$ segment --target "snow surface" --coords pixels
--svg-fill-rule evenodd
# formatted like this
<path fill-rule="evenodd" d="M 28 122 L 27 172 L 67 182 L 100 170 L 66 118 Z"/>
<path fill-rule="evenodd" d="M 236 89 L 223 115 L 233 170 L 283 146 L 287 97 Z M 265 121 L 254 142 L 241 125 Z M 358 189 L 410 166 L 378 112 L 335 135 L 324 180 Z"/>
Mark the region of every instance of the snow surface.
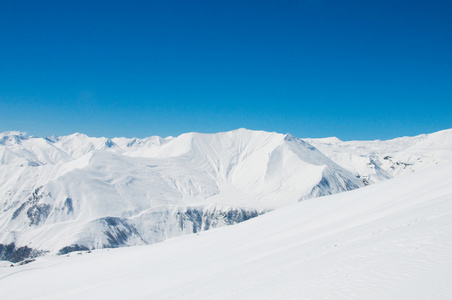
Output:
<path fill-rule="evenodd" d="M 102 299 L 109 298 L 152 299 L 450 299 L 452 295 L 452 163 L 447 163 L 345 193 L 308 200 L 281 208 L 240 224 L 176 238 L 152 245 L 106 250 L 98 250 L 80 255 L 41 257 L 29 264 L 15 267 L 0 265 L 0 296 L 9 299 Z"/>
<path fill-rule="evenodd" d="M 197 232 L 215 227 L 237 223 L 276 208 L 306 199 L 340 192 L 357 188 L 363 185 L 353 174 L 336 164 L 315 148 L 304 141 L 288 135 L 260 131 L 238 130 L 214 134 L 187 133 L 175 138 L 150 137 L 145 139 L 109 138 L 94 138 L 78 133 L 67 136 L 42 138 L 29 137 L 19 132 L 0 133 L 0 246 L 28 247 L 34 251 L 29 256 L 46 253 L 53 254 L 62 253 L 82 247 L 91 249 L 148 244 L 183 234 Z"/>
<path fill-rule="evenodd" d="M 369 184 L 391 178 L 395 176 L 411 173 L 420 170 L 439 164 L 452 161 L 452 129 L 448 129 L 430 134 L 424 134 L 413 137 L 405 137 L 384 141 L 348 141 L 344 142 L 335 137 L 331 138 L 315 139 L 304 139 L 314 146 L 331 159 L 338 164 L 351 172 L 361 179 L 365 184 Z"/>

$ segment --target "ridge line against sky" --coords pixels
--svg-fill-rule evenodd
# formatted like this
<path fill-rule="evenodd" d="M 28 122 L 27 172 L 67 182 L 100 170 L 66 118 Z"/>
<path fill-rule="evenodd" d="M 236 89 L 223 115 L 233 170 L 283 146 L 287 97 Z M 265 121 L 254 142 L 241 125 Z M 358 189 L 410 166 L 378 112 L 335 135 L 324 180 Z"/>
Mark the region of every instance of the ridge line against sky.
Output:
<path fill-rule="evenodd" d="M 64 135 L 38 136 L 19 131 L 10 131 L 0 132 L 0 137 L 7 135 L 19 135 L 26 138 L 42 138 L 65 137 L 80 134 L 85 136 L 89 138 L 100 139 L 104 138 L 109 139 L 145 139 L 149 138 L 156 137 L 164 139 L 171 139 L 180 137 L 182 135 L 191 134 L 210 135 L 227 133 L 234 132 L 242 130 L 258 132 L 265 132 L 270 134 L 274 134 L 287 136 L 288 135 L 297 139 L 307 140 L 314 139 L 334 139 L 338 138 L 333 136 L 321 138 L 301 137 L 294 136 L 290 133 L 271 132 L 267 131 L 256 130 L 252 130 L 244 128 L 233 129 L 233 130 L 218 132 L 211 133 L 205 132 L 188 132 L 182 133 L 176 136 L 163 136 L 153 135 L 139 138 L 135 136 L 128 137 L 122 136 L 107 137 L 103 136 L 93 136 L 80 132 L 76 132 Z M 374 140 L 344 140 L 338 139 L 342 142 L 349 142 L 360 141 L 364 142 L 373 141 L 389 141 L 394 139 L 413 138 L 428 135 L 436 134 L 446 132 L 452 133 L 452 128 L 433 132 L 423 133 L 418 135 L 406 136 L 402 136 L 389 139 L 382 140 L 378 139 Z"/>
<path fill-rule="evenodd" d="M 215 2 L 162 0 L 125 2 L 119 1 L 26 1 L 1 1 L 0 9 L 0 132 L 14 130 L 23 131 L 36 136 L 67 135 L 77 131 L 92 136 L 116 137 L 176 136 L 188 132 L 222 132 L 240 128 L 288 133 L 298 137 L 318 138 L 335 136 L 343 140 L 384 140 L 404 136 L 412 136 L 452 128 L 452 41 L 450 34 L 452 27 L 452 1 L 368 1 L 290 0 L 281 2 L 221 0 Z"/>

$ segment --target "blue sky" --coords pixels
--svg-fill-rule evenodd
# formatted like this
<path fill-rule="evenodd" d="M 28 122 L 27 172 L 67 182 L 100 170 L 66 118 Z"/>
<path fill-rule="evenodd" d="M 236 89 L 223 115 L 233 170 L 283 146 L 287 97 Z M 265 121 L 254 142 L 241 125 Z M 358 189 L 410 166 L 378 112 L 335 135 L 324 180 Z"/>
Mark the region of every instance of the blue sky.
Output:
<path fill-rule="evenodd" d="M 224 0 L 208 1 L 157 0 L 147 1 L 22 1 L 6 0 L 0 3 L 0 131 L 17 130 L 38 136 L 63 135 L 80 132 L 93 136 L 175 136 L 185 132 L 219 132 L 243 127 L 251 129 L 290 133 L 298 137 L 319 137 L 336 136 L 344 140 L 357 139 L 384 139 L 432 132 L 452 127 L 452 1 L 361 1 L 303 0 L 269 1 Z"/>

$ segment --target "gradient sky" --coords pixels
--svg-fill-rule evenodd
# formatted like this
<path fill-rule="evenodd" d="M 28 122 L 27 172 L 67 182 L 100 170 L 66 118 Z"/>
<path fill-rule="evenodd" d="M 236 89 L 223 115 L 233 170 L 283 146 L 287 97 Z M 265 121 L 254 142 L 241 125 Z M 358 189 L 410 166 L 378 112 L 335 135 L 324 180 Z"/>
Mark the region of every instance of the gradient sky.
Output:
<path fill-rule="evenodd" d="M 116 136 L 137 137 L 178 135 L 185 132 L 216 132 L 242 128 L 290 133 L 298 137 L 319 137 L 336 136 L 343 140 L 360 139 L 384 139 L 432 132 L 452 127 L 452 1 L 385 1 L 288 0 L 284 1 L 209 0 L 89 1 L 79 0 L 37 1 L 1 0 L 0 8 L 0 131 L 16 130 L 39 136 L 64 135 L 79 132 L 92 136 Z"/>

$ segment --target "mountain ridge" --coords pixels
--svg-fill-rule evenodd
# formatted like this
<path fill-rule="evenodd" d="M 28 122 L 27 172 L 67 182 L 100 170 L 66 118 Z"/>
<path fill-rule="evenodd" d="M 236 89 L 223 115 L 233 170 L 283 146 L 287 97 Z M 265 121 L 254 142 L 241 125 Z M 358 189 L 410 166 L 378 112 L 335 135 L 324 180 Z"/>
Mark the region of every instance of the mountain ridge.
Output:
<path fill-rule="evenodd" d="M 340 165 L 360 178 L 365 184 L 369 184 L 395 177 L 396 176 L 410 173 L 439 164 L 452 161 L 452 128 L 428 134 L 423 134 L 411 137 L 403 137 L 382 141 L 378 140 L 374 141 L 342 141 L 336 138 L 314 139 L 305 139 L 328 157 Z"/>
<path fill-rule="evenodd" d="M 175 137 L 162 138 L 155 136 L 143 139 L 109 138 L 94 138 L 78 133 L 67 136 L 46 138 L 28 137 L 19 132 L 0 133 L 0 244 L 27 253 L 63 253 L 72 249 L 90 249 L 152 243 L 176 236 L 240 222 L 282 206 L 308 199 L 343 192 L 451 160 L 452 131 L 388 141 L 344 142 L 337 139 L 300 139 L 287 134 L 239 129 L 232 131 L 213 134 L 188 133 Z M 11 256 L 14 251 L 5 250 Z"/>
<path fill-rule="evenodd" d="M 278 207 L 310 198 L 357 188 L 362 185 L 353 175 L 332 161 L 306 142 L 289 135 L 241 129 L 235 131 L 213 134 L 187 133 L 174 138 L 151 137 L 143 140 L 92 138 L 82 134 L 75 134 L 64 137 L 40 138 L 6 138 L 13 142 L 1 146 L 2 159 L 0 181 L 0 194 L 2 198 L 0 220 L 0 244 L 18 248 L 27 246 L 37 253 L 48 251 L 53 254 L 72 249 L 115 247 L 156 242 L 170 237 L 243 221 Z"/>
<path fill-rule="evenodd" d="M 309 299 L 327 298 L 342 299 L 447 299 L 451 295 L 452 237 L 451 225 L 452 203 L 452 163 L 447 163 L 349 192 L 305 201 L 284 207 L 237 225 L 217 229 L 195 235 L 188 235 L 152 245 L 106 250 L 85 251 L 75 248 L 79 255 L 37 258 L 35 262 L 23 265 L 0 262 L 0 287 L 4 294 L 14 298 L 46 298 L 91 299 L 115 297 L 138 299 L 148 298 L 157 299 L 263 299 L 292 299 L 302 297 Z"/>

